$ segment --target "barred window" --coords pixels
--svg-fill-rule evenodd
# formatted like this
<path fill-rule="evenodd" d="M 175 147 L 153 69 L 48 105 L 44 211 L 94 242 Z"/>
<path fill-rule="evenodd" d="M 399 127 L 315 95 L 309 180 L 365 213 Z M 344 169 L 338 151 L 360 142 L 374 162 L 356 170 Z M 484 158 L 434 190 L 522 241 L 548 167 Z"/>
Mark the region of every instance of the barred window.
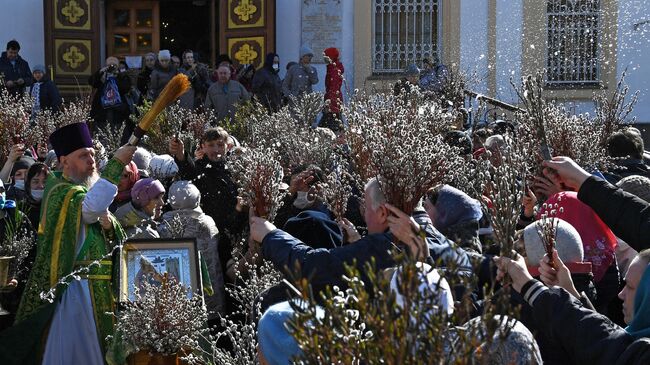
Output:
<path fill-rule="evenodd" d="M 373 73 L 392 73 L 401 72 L 411 63 L 421 64 L 422 59 L 426 58 L 431 59 L 433 55 L 438 53 L 440 23 L 439 19 L 440 9 L 440 0 L 373 0 L 373 7 L 374 17 L 373 22 L 374 40 Z"/>
<path fill-rule="evenodd" d="M 547 55 L 547 80 L 549 85 L 573 85 L 592 84 L 600 82 L 600 38 L 601 34 L 600 25 L 600 0 L 548 0 L 547 7 L 548 46 Z"/>

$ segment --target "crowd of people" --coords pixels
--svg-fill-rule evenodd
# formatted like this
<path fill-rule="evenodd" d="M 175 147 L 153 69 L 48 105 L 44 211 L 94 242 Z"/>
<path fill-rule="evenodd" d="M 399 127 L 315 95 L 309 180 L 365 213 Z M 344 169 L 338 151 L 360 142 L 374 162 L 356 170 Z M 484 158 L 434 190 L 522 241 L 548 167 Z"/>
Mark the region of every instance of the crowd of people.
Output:
<path fill-rule="evenodd" d="M 299 62 L 289 66 L 286 78 L 279 80 L 280 56 L 269 52 L 260 71 L 246 64 L 237 71 L 225 55 L 213 75 L 187 50 L 175 64 L 169 50 L 144 56 L 144 66 L 134 87 L 125 72 L 126 66 L 113 56 L 88 80 L 96 91 L 92 103 L 93 126 L 82 121 L 58 128 L 49 138 L 49 145 L 28 146 L 16 140 L 0 171 L 0 237 L 19 234 L 35 238 L 23 274 L 11 277 L 13 292 L 0 298 L 12 315 L 4 316 L 0 333 L 1 363 L 103 363 L 113 310 L 110 263 L 73 281 L 50 302 L 42 296 L 82 263 L 107 258 L 114 241 L 138 238 L 195 238 L 204 260 L 212 290 L 205 298 L 210 327 L 220 328 L 221 318 L 237 312 L 237 301 L 224 288 L 239 285 L 250 265 L 264 258 L 281 272 L 307 278 L 315 293 L 334 287 L 346 289 L 346 264 L 359 268 L 361 282 L 372 283 L 365 265 L 372 262 L 376 270 L 397 275 L 394 247 L 402 248 L 429 270 L 421 290 L 436 292 L 438 315 L 459 311 L 454 305 L 471 292 L 476 311 L 462 315 L 468 323 L 481 314 L 484 286 L 508 284 L 512 289 L 512 305 L 521 307 L 517 335 L 495 340 L 515 343 L 500 357 L 510 363 L 643 364 L 650 360 L 650 242 L 645 233 L 650 226 L 650 173 L 641 133 L 630 126 L 614 133 L 607 139 L 607 152 L 616 164 L 605 173 L 588 172 L 566 156 L 543 161 L 543 174 L 526 186 L 519 213 L 517 253 L 503 257 L 493 236 L 489 205 L 446 183 L 429 189 L 413 212 L 404 212 L 392 205 L 385 195 L 381 176 L 370 178 L 356 194 L 364 197 L 363 201 L 350 199 L 346 217 L 337 221 L 320 193 L 327 165 L 286 166 L 288 174 L 279 188 L 287 193 L 273 222 L 251 212 L 227 163 L 244 149 L 219 123 L 234 116 L 237 105 L 253 96 L 271 114 L 309 92 L 319 79 L 315 68 L 310 65 L 314 52 L 302 46 Z M 142 147 L 125 145 L 101 162 L 92 128 L 126 121 L 133 112 L 131 105 L 155 99 L 176 73 L 186 74 L 192 89 L 179 99 L 184 107 L 214 109 L 219 120 L 205 130 L 195 151 L 175 136 L 168 136 L 168 154 L 156 155 Z M 262 311 L 258 332 L 260 364 L 285 364 L 302 355 L 286 324 L 295 309 L 288 305 L 291 295 L 282 282 L 259 298 Z M 28 92 L 38 100 L 33 108 L 61 108 L 61 98 L 41 65 L 31 69 L 18 55 L 20 46 L 13 40 L 0 60 L 0 67 L 9 96 Z M 348 145 L 341 121 L 343 69 L 337 48 L 328 48 L 323 56 L 328 64 L 322 127 L 330 128 L 331 144 Z M 487 128 L 471 132 L 448 131 L 446 137 L 468 162 L 499 154 L 508 129 Z M 449 71 L 435 59 L 425 63 L 425 72 L 411 64 L 396 92 L 418 88 L 440 93 Z M 545 250 L 540 226 L 553 209 L 555 248 Z M 479 278 L 476 287 L 459 287 L 444 269 L 454 267 L 453 275 Z M 250 236 L 245 252 L 236 251 L 235 237 Z"/>

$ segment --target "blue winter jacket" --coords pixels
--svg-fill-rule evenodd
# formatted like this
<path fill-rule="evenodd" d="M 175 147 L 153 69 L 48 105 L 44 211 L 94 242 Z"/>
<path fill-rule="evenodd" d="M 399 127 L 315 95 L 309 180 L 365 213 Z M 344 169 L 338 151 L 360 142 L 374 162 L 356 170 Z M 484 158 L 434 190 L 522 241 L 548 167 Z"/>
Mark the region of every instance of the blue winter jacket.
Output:
<path fill-rule="evenodd" d="M 309 279 L 311 284 L 317 291 L 328 285 L 343 288 L 347 287 L 342 277 L 345 273 L 345 264 L 350 265 L 354 264 L 361 274 L 361 279 L 367 286 L 369 282 L 365 267 L 374 257 L 376 270 L 380 270 L 396 266 L 395 260 L 391 252 L 394 249 L 402 249 L 392 243 L 392 234 L 388 232 L 368 235 L 349 245 L 328 249 L 323 248 L 315 249 L 307 245 L 280 229 L 276 229 L 265 236 L 262 243 L 262 250 L 264 258 L 272 262 L 276 269 L 286 272 L 288 267 L 290 273 Z M 418 223 L 425 227 L 426 238 L 432 262 L 440 261 L 446 267 L 452 262 L 458 265 L 460 273 L 471 274 L 472 268 L 469 257 L 463 249 L 457 247 L 434 228 L 426 214 L 413 215 Z M 299 273 L 295 272 L 296 262 L 300 269 Z"/>

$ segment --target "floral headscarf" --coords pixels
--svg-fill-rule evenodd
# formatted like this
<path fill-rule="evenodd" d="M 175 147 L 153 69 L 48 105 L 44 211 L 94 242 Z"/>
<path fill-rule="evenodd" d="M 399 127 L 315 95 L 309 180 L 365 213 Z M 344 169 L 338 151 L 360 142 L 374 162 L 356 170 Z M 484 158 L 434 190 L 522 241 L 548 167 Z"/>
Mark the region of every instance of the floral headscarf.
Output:
<path fill-rule="evenodd" d="M 569 223 L 577 230 L 581 237 L 584 249 L 584 260 L 592 263 L 592 266 L 595 282 L 599 282 L 603 277 L 615 259 L 614 253 L 617 245 L 617 239 L 613 233 L 591 208 L 579 200 L 576 192 L 560 192 L 549 198 L 538 214 L 538 218 L 543 214 L 547 213 L 551 216 L 559 218 Z"/>

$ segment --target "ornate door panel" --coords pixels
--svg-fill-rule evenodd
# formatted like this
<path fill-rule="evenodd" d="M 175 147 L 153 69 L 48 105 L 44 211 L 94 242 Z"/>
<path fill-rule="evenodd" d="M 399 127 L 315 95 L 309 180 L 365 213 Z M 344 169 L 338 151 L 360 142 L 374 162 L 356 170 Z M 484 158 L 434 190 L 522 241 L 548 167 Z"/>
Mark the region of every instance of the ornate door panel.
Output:
<path fill-rule="evenodd" d="M 220 39 L 219 45 L 220 53 L 228 54 L 235 64 L 252 64 L 257 68 L 262 67 L 266 53 L 275 51 L 275 0 L 226 0 L 220 2 L 220 29 L 219 33 Z"/>
<path fill-rule="evenodd" d="M 46 66 L 50 75 L 55 81 L 64 97 L 70 99 L 90 90 L 87 80 L 94 70 L 98 69 L 101 63 L 100 57 L 99 0 L 44 0 L 45 6 L 45 50 Z"/>

